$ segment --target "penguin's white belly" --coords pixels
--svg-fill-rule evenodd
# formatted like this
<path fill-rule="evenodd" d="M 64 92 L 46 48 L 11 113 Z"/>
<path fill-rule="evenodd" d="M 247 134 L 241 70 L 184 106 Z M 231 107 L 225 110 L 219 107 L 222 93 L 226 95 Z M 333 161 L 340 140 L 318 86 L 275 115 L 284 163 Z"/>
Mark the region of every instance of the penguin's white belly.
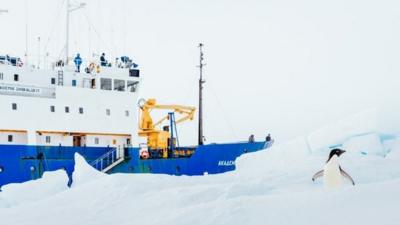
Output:
<path fill-rule="evenodd" d="M 339 159 L 335 156 L 330 159 L 330 161 L 325 165 L 324 170 L 324 174 L 323 178 L 325 187 L 331 188 L 340 187 L 342 183 L 342 176 L 339 167 L 338 160 Z"/>

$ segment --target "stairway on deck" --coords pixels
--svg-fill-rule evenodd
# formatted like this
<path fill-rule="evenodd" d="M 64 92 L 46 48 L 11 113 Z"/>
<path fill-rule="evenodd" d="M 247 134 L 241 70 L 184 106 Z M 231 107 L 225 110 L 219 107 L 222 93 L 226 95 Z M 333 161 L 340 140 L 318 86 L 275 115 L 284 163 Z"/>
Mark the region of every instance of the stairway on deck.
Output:
<path fill-rule="evenodd" d="M 109 151 L 95 160 L 91 163 L 90 164 L 96 169 L 102 172 L 106 173 L 116 166 L 123 162 L 125 159 L 125 153 L 124 148 L 120 147 L 119 147 Z"/>

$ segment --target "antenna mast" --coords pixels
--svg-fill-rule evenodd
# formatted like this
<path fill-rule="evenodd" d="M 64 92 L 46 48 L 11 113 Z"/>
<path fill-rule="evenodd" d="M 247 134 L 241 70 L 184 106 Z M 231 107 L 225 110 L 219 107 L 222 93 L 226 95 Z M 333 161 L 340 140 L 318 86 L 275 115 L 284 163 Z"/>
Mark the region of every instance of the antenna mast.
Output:
<path fill-rule="evenodd" d="M 205 82 L 203 79 L 203 66 L 205 66 L 205 64 L 203 62 L 204 58 L 203 57 L 203 48 L 202 50 L 203 44 L 201 43 L 199 43 L 200 54 L 199 69 L 200 74 L 199 85 L 199 111 L 198 138 L 198 145 L 202 145 L 204 144 L 203 125 L 203 85 Z"/>
<path fill-rule="evenodd" d="M 65 65 L 68 65 L 68 61 L 69 47 L 69 22 L 70 6 L 70 0 L 67 0 L 66 5 L 66 37 L 65 54 Z"/>
<path fill-rule="evenodd" d="M 86 3 L 81 3 L 78 5 L 74 5 L 70 4 L 70 0 L 67 0 L 66 5 L 66 37 L 65 54 L 65 65 L 68 65 L 69 57 L 68 59 L 69 51 L 69 23 L 70 13 L 74 11 L 85 7 L 86 5 Z"/>

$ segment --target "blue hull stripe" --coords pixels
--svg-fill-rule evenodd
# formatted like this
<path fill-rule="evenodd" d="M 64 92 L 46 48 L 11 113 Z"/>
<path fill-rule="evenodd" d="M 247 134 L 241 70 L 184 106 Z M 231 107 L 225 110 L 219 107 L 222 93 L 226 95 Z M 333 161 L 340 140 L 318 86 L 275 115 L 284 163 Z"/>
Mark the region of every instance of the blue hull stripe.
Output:
<path fill-rule="evenodd" d="M 212 144 L 199 146 L 193 155 L 189 158 L 149 159 L 145 160 L 139 159 L 139 148 L 126 148 L 127 159 L 123 162 L 112 169 L 109 173 L 151 173 L 177 175 L 203 175 L 204 173 L 213 174 L 227 172 L 235 169 L 235 163 L 236 158 L 245 153 L 258 151 L 270 147 L 271 143 L 262 142 L 246 143 L 218 144 Z M 91 162 L 113 149 L 108 147 L 73 147 L 51 146 L 4 145 L 0 145 L 0 168 L 2 168 L 2 172 L 0 172 L 0 187 L 6 184 L 13 183 L 18 183 L 40 178 L 44 171 L 51 171 L 61 169 L 65 169 L 71 178 L 74 167 L 74 154 L 77 152 L 83 156 L 88 162 Z"/>

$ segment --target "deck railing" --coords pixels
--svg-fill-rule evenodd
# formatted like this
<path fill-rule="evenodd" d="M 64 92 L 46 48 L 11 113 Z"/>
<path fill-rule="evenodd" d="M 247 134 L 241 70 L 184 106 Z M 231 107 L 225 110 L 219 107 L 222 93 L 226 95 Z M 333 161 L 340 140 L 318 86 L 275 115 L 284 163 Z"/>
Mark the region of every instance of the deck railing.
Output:
<path fill-rule="evenodd" d="M 101 156 L 97 159 L 90 163 L 94 168 L 100 171 L 103 171 L 108 167 L 122 158 L 124 158 L 124 148 L 120 147 L 116 148 L 114 148 L 108 152 Z"/>

